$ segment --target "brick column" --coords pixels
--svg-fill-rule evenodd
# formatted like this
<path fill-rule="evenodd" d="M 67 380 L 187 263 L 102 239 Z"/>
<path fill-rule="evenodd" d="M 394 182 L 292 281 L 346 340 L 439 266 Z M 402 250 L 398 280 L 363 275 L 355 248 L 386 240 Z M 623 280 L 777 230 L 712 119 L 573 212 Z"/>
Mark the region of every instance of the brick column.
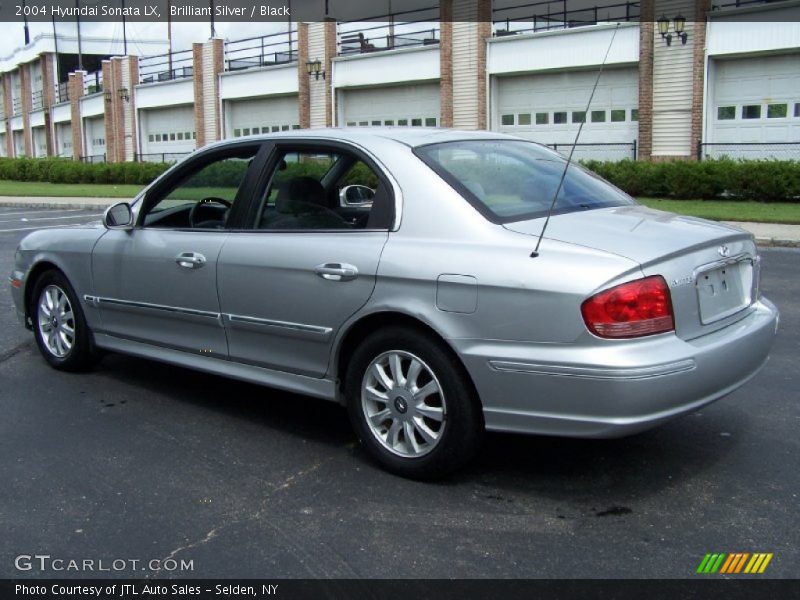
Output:
<path fill-rule="evenodd" d="M 441 127 L 453 127 L 453 79 L 452 75 L 453 69 L 452 51 L 453 37 L 453 0 L 442 0 L 440 4 L 440 123 Z"/>
<path fill-rule="evenodd" d="M 301 21 L 298 25 L 297 31 L 298 39 L 298 96 L 299 124 L 301 128 L 310 128 L 310 85 L 306 65 L 309 59 L 308 50 L 308 24 Z"/>
<path fill-rule="evenodd" d="M 105 156 L 106 162 L 111 163 L 118 162 L 117 157 L 117 143 L 116 145 L 118 123 L 115 117 L 117 98 L 116 100 L 115 70 L 112 64 L 112 60 L 102 60 L 104 116 Z"/>
<path fill-rule="evenodd" d="M 694 26 L 693 79 L 692 113 L 691 122 L 691 145 L 693 158 L 698 159 L 697 149 L 703 138 L 703 116 L 705 72 L 705 53 L 707 22 L 707 13 L 711 8 L 711 0 L 695 0 Z"/>
<path fill-rule="evenodd" d="M 13 110 L 13 104 L 11 95 L 12 91 L 11 73 L 4 73 L 0 75 L 0 83 L 3 87 L 4 113 L 4 117 L 6 128 L 6 156 L 10 157 L 14 157 L 13 134 L 11 127 L 11 118 Z"/>
<path fill-rule="evenodd" d="M 83 155 L 83 143 L 81 105 L 80 101 L 84 93 L 84 77 L 87 71 L 76 71 L 68 75 L 68 92 L 71 109 L 71 130 L 73 158 L 79 160 Z"/>
<path fill-rule="evenodd" d="M 639 74 L 638 133 L 638 159 L 646 161 L 651 160 L 653 118 L 652 114 L 653 102 L 653 54 L 654 32 L 654 0 L 642 0 L 640 4 Z"/>
<path fill-rule="evenodd" d="M 195 114 L 195 125 L 197 141 L 197 148 L 221 139 L 221 129 L 219 91 L 219 75 L 224 71 L 224 41 L 218 37 L 201 44 L 197 43 L 193 44 L 193 59 Z"/>
<path fill-rule="evenodd" d="M 336 56 L 336 43 L 337 39 L 336 22 L 334 18 L 326 18 L 324 26 L 325 47 L 323 67 L 326 73 L 325 98 L 325 126 L 330 127 L 334 126 L 336 121 L 335 116 L 335 101 L 331 84 L 333 79 L 332 59 Z"/>
<path fill-rule="evenodd" d="M 43 92 L 44 123 L 46 140 L 46 150 L 47 156 L 57 156 L 57 151 L 55 145 L 55 134 L 51 114 L 51 108 L 55 102 L 55 87 L 56 89 L 54 55 L 50 53 L 44 53 L 40 55 L 42 72 Z"/>
<path fill-rule="evenodd" d="M 30 122 L 30 115 L 32 103 L 30 84 L 30 64 L 22 64 L 20 67 L 21 100 L 23 130 L 24 152 L 27 157 L 32 157 L 33 153 L 32 136 Z"/>
<path fill-rule="evenodd" d="M 488 41 L 492 36 L 492 25 L 491 18 L 492 0 L 478 0 L 478 14 L 477 31 L 478 37 L 477 60 L 478 96 L 478 129 L 488 129 L 487 108 L 488 110 L 487 93 L 488 84 L 487 77 L 487 59 Z"/>

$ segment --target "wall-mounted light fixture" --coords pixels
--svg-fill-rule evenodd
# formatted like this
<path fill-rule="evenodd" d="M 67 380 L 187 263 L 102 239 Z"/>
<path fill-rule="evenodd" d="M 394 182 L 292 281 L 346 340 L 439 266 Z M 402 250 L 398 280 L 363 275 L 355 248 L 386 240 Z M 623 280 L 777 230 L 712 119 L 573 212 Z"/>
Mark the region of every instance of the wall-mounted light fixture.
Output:
<path fill-rule="evenodd" d="M 324 80 L 325 78 L 325 72 L 322 68 L 322 62 L 317 58 L 313 60 L 309 60 L 306 64 L 307 70 L 309 76 L 314 75 L 315 80 L 318 80 L 321 75 Z"/>
<path fill-rule="evenodd" d="M 681 41 L 682 45 L 687 44 L 688 35 L 685 31 L 686 18 L 679 14 L 672 20 L 673 30 L 675 34 Z M 663 15 L 657 20 L 659 32 L 661 36 L 666 42 L 668 46 L 671 46 L 673 37 L 670 28 L 671 20 L 664 15 Z"/>
<path fill-rule="evenodd" d="M 122 101 L 128 102 L 130 99 L 129 92 L 127 88 L 123 87 L 117 90 L 118 96 Z"/>

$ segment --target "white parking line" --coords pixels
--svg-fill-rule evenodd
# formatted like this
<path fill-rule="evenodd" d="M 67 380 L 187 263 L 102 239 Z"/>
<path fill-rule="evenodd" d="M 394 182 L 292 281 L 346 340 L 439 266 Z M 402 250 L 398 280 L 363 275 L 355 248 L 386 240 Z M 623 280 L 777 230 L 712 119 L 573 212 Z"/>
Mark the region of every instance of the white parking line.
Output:
<path fill-rule="evenodd" d="M 8 220 L 0 220 L 0 223 L 8 223 L 27 222 L 49 220 L 75 219 L 82 218 L 88 218 L 96 216 L 101 216 L 103 213 L 94 213 L 96 214 L 77 215 L 57 217 L 24 218 Z"/>

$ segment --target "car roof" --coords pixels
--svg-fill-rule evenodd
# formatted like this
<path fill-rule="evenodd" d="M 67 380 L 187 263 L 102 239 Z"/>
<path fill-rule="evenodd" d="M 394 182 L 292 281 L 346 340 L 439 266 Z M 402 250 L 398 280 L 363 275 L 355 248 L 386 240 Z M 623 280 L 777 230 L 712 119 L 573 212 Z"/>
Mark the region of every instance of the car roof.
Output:
<path fill-rule="evenodd" d="M 324 139 L 348 141 L 369 145 L 369 140 L 384 139 L 392 140 L 410 147 L 416 147 L 429 144 L 454 141 L 500 139 L 519 140 L 520 138 L 496 132 L 486 131 L 468 131 L 445 128 L 415 127 L 404 127 L 355 127 L 299 129 L 227 139 L 210 146 L 218 146 L 233 142 L 239 142 L 247 140 L 298 139 Z"/>

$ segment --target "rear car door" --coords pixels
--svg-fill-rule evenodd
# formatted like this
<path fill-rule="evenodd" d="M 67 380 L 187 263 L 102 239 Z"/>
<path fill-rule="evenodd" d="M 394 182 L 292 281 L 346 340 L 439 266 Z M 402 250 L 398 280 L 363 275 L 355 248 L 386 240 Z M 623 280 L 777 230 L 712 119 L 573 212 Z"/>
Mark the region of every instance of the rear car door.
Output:
<path fill-rule="evenodd" d="M 258 153 L 263 145 L 251 143 L 228 146 L 203 153 L 187 161 L 148 191 L 137 216 L 136 226 L 131 230 L 109 230 L 96 244 L 92 257 L 93 293 L 91 300 L 99 307 L 102 324 L 99 333 L 218 358 L 228 358 L 227 341 L 221 317 L 216 285 L 217 259 L 231 227 L 247 204 L 252 172 L 263 166 L 264 157 Z"/>
<path fill-rule="evenodd" d="M 220 301 L 227 331 L 231 360 L 314 377 L 325 376 L 335 334 L 347 319 L 367 302 L 374 289 L 379 259 L 393 221 L 395 197 L 390 182 L 377 166 L 366 156 L 344 144 L 287 141 L 275 144 L 260 197 L 254 197 L 246 229 L 232 233 L 219 258 L 218 276 Z M 375 190 L 371 202 L 347 203 L 341 191 L 352 184 Z"/>

